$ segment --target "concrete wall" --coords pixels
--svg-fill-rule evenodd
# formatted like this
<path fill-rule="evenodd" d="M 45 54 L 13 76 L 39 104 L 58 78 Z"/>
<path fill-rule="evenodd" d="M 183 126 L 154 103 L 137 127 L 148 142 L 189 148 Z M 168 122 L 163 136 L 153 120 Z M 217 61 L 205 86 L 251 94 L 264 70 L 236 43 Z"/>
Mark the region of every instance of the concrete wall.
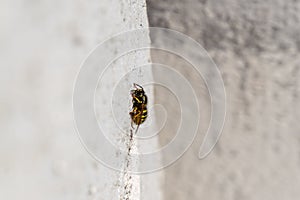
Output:
<path fill-rule="evenodd" d="M 146 5 L 144 1 L 120 0 L 82 1 L 78 0 L 48 1 L 1 0 L 0 59 L 0 199 L 144 199 L 273 199 L 298 199 L 300 182 L 300 127 L 297 121 L 300 117 L 299 106 L 299 32 L 299 2 L 274 0 L 264 2 L 227 0 L 223 1 L 169 0 L 148 0 Z M 198 160 L 199 147 L 209 123 L 211 107 L 208 91 L 204 81 L 189 68 L 189 63 L 179 57 L 157 50 L 138 52 L 114 63 L 110 73 L 120 76 L 124 72 L 132 72 L 127 82 L 121 86 L 128 89 L 134 81 L 142 82 L 152 78 L 152 73 L 138 70 L 139 65 L 152 61 L 171 66 L 189 80 L 194 88 L 199 102 L 201 118 L 198 136 L 190 149 L 178 161 L 158 173 L 139 176 L 134 175 L 133 181 L 127 181 L 129 174 L 108 169 L 94 160 L 83 147 L 78 138 L 73 122 L 72 95 L 74 83 L 82 62 L 97 44 L 121 31 L 148 26 L 159 26 L 178 30 L 196 39 L 208 52 L 219 67 L 225 83 L 227 95 L 227 119 L 221 139 L 212 153 L 204 160 Z M 145 85 L 152 107 L 155 103 L 163 105 L 168 115 L 168 123 L 159 135 L 160 146 L 165 146 L 175 135 L 180 111 L 172 96 L 162 88 Z M 154 150 L 158 145 L 156 140 L 135 142 L 137 150 Z M 125 128 L 129 129 L 129 118 L 127 110 L 118 118 L 123 120 Z M 99 118 L 106 108 L 100 97 L 96 113 Z M 112 140 L 119 144 L 129 138 L 120 136 L 115 131 Z M 152 113 L 149 122 L 160 122 L 162 116 Z M 130 99 L 126 99 L 120 108 L 130 109 Z M 112 75 L 113 84 L 104 86 L 104 92 L 119 80 Z M 136 192 L 126 196 L 127 184 Z M 141 128 L 141 134 L 147 135 L 146 129 Z M 154 73 L 154 80 L 162 77 Z M 145 37 L 144 43 L 150 42 L 149 37 Z M 165 176 L 160 179 L 160 172 Z M 181 87 L 174 82 L 175 87 Z"/>
<path fill-rule="evenodd" d="M 284 199 L 293 200 L 299 199 L 300 175 L 300 127 L 298 121 L 300 114 L 299 104 L 300 84 L 300 50 L 299 46 L 300 20 L 300 1 L 284 1 L 276 0 L 268 1 L 202 0 L 164 0 L 147 0 L 149 25 L 174 29 L 184 33 L 197 40 L 208 52 L 219 67 L 225 83 L 227 98 L 227 117 L 222 137 L 213 152 L 204 160 L 198 160 L 198 151 L 209 122 L 211 109 L 209 95 L 203 80 L 195 75 L 186 61 L 166 52 L 152 50 L 152 61 L 171 66 L 187 78 L 196 89 L 197 96 L 200 101 L 200 111 L 202 115 L 199 134 L 191 148 L 186 152 L 184 156 L 171 166 L 164 169 L 163 193 L 165 199 L 185 199 L 230 200 L 234 199 L 253 200 L 261 199 L 280 200 Z M 170 123 L 176 124 L 176 118 L 180 112 L 172 99 L 171 95 L 166 95 L 157 87 L 155 101 L 164 105 L 172 114 Z M 173 138 L 177 126 L 167 126 L 160 135 L 160 142 L 162 147 Z M 154 78 L 160 75 L 154 74 Z"/>
<path fill-rule="evenodd" d="M 127 199 L 124 187 L 126 183 L 122 179 L 122 173 L 110 169 L 98 163 L 89 155 L 80 142 L 74 127 L 72 104 L 72 95 L 74 83 L 81 64 L 88 54 L 99 43 L 117 33 L 131 29 L 148 26 L 145 1 L 111 0 L 92 1 L 70 0 L 59 1 L 55 0 L 29 1 L 19 0 L 0 0 L 0 7 L 1 18 L 0 47 L 0 82 L 0 138 L 0 199 L 46 199 Z M 136 192 L 135 196 L 131 195 L 129 199 L 140 199 L 141 190 L 146 199 L 153 197 L 159 199 L 159 193 L 154 193 L 153 189 L 157 191 L 157 179 L 152 176 L 143 176 L 131 185 Z M 133 70 L 138 63 L 150 60 L 149 52 L 145 51 L 135 55 L 136 61 L 128 58 L 119 66 L 120 71 Z M 120 114 L 129 121 L 129 100 L 125 103 L 126 111 Z M 147 89 L 150 98 L 152 94 L 150 85 Z M 130 87 L 134 79 L 129 79 L 127 83 Z M 144 42 L 149 42 L 149 37 L 145 37 Z M 121 75 L 116 70 L 113 75 Z M 151 72 L 143 76 L 151 77 Z M 102 108 L 111 104 L 101 104 Z M 113 85 L 119 80 L 113 79 Z M 100 109 L 101 114 L 107 114 Z M 129 90 L 125 93 L 129 96 Z"/>

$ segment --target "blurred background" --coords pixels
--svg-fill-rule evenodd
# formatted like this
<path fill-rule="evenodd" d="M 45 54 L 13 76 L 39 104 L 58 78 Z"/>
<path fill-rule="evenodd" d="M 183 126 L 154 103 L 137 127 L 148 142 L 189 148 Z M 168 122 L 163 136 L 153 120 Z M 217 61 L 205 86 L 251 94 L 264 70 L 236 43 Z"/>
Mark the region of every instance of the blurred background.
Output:
<path fill-rule="evenodd" d="M 176 56 L 154 49 L 149 58 L 154 62 L 168 65 L 181 72 L 195 87 L 200 106 L 201 118 L 198 136 L 189 150 L 177 162 L 161 171 L 162 175 L 160 179 L 145 175 L 140 184 L 142 196 L 135 199 L 150 199 L 151 193 L 158 192 L 157 199 L 184 199 L 233 200 L 237 199 L 250 200 L 254 199 L 275 200 L 298 200 L 300 195 L 300 125 L 298 121 L 300 117 L 299 101 L 300 85 L 300 1 L 288 0 L 284 1 L 276 0 L 259 1 L 255 0 L 149 0 L 145 1 L 127 0 L 88 0 L 51 0 L 0 0 L 0 177 L 0 199 L 12 200 L 17 199 L 119 199 L 120 188 L 119 174 L 100 165 L 87 153 L 77 137 L 73 122 L 72 99 L 73 85 L 82 62 L 93 48 L 103 40 L 119 32 L 141 27 L 156 26 L 177 30 L 197 40 L 207 51 L 219 68 L 225 83 L 227 98 L 227 116 L 221 139 L 208 157 L 203 160 L 198 159 L 199 148 L 209 124 L 211 107 L 209 95 L 204 81 L 188 68 L 188 63 Z M 172 113 L 169 123 L 159 135 L 159 142 L 162 147 L 173 138 L 178 118 L 180 113 L 172 97 L 156 87 L 153 101 L 164 106 L 167 111 Z M 160 181 L 160 187 L 151 187 L 152 182 Z M 154 80 L 160 75 L 153 73 Z"/>
<path fill-rule="evenodd" d="M 252 0 L 248 1 L 240 0 L 147 0 L 149 25 L 173 29 L 189 35 L 200 43 L 208 52 L 221 71 L 225 86 L 227 97 L 227 113 L 225 125 L 221 138 L 216 146 L 209 156 L 202 161 L 197 158 L 200 146 L 210 118 L 210 100 L 205 84 L 190 68 L 189 64 L 180 58 L 160 51 L 152 51 L 152 61 L 172 66 L 187 78 L 195 88 L 200 105 L 201 120 L 199 133 L 191 148 L 186 152 L 184 156 L 168 168 L 164 169 L 163 194 L 165 199 L 199 199 L 220 200 L 280 199 L 296 200 L 300 197 L 300 126 L 298 122 L 300 115 L 299 103 L 300 97 L 300 2 L 291 0 L 285 1 L 276 0 L 260 1 Z M 172 103 L 171 97 L 161 95 L 158 88 L 155 101 L 162 104 L 169 110 L 176 110 L 176 104 Z M 159 136 L 161 145 L 166 144 L 174 135 L 176 127 L 169 126 L 165 128 Z M 176 124 L 175 114 L 170 121 Z"/>

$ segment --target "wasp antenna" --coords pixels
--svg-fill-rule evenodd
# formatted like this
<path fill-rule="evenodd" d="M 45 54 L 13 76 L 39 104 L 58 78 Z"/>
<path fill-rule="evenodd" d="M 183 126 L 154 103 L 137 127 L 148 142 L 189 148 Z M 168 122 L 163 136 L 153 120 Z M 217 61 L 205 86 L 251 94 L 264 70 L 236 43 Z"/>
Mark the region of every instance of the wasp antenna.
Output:
<path fill-rule="evenodd" d="M 133 86 L 138 89 L 143 89 L 143 87 L 136 83 L 134 83 Z"/>

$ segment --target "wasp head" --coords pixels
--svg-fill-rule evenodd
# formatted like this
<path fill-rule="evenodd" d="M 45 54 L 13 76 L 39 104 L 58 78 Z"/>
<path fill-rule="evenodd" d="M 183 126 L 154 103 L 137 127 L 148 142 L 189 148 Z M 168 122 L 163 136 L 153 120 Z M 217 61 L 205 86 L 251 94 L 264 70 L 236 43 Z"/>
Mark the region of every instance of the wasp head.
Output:
<path fill-rule="evenodd" d="M 135 83 L 133 85 L 134 89 L 132 90 L 131 91 L 131 95 L 134 96 L 138 97 L 142 97 L 145 93 L 142 86 L 139 85 Z"/>

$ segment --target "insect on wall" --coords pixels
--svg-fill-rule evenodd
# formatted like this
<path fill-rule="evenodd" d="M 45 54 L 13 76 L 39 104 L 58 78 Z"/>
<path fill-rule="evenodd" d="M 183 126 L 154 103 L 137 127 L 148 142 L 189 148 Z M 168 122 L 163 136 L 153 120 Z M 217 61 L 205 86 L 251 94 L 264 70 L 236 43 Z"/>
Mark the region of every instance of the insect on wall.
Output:
<path fill-rule="evenodd" d="M 131 89 L 132 103 L 132 111 L 129 113 L 131 117 L 131 126 L 133 129 L 133 122 L 136 126 L 137 125 L 135 132 L 136 133 L 137 133 L 139 126 L 146 120 L 148 112 L 147 109 L 147 95 L 146 95 L 144 90 L 143 87 L 135 83 L 133 85 L 134 89 L 132 91 Z"/>

